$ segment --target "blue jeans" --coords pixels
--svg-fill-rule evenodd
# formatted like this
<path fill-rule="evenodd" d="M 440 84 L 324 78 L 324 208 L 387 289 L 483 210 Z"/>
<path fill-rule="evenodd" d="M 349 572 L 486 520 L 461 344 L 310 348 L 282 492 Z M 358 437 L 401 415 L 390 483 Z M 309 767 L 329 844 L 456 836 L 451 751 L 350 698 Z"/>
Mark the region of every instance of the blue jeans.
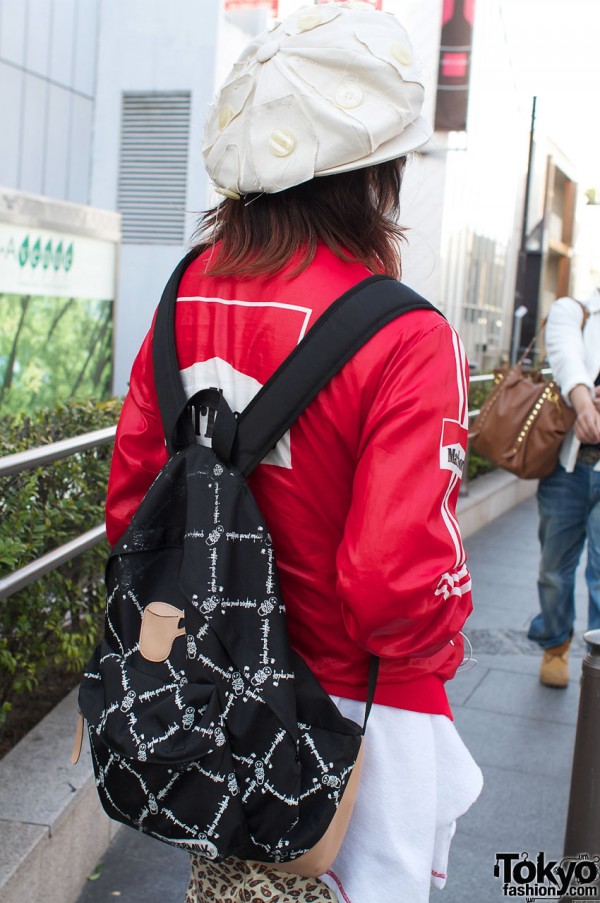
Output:
<path fill-rule="evenodd" d="M 539 515 L 539 536 L 541 547 L 541 558 L 538 585 L 541 612 L 533 618 L 527 635 L 544 649 L 560 645 L 572 635 L 575 616 L 575 574 L 587 537 L 588 545 L 588 560 L 585 575 L 589 593 L 588 629 L 600 628 L 600 471 L 595 471 L 591 465 L 577 463 L 573 473 L 567 473 L 560 464 L 551 475 L 540 481 L 537 495 Z"/>

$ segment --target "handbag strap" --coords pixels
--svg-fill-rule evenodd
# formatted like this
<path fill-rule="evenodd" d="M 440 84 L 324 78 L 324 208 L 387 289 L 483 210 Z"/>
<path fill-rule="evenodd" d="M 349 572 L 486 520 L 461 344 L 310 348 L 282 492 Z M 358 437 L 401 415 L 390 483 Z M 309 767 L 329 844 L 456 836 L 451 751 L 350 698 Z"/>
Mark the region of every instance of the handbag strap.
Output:
<path fill-rule="evenodd" d="M 539 338 L 545 353 L 545 329 L 548 320 L 549 314 L 541 321 L 539 329 L 530 342 L 517 362 L 515 366 L 520 367 L 530 351 L 537 343 Z M 590 311 L 585 304 L 577 299 L 570 298 L 581 307 L 583 315 L 581 326 L 581 331 L 583 332 L 590 315 Z"/>

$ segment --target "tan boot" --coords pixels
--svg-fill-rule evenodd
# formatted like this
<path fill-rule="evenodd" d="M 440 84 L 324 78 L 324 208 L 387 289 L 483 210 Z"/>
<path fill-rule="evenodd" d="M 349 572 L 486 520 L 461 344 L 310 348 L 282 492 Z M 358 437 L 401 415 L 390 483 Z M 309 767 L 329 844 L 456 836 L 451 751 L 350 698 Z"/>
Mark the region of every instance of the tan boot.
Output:
<path fill-rule="evenodd" d="M 570 639 L 559 646 L 545 649 L 541 666 L 540 677 L 541 683 L 548 687 L 561 688 L 567 688 L 569 680 L 568 658 L 571 641 Z"/>

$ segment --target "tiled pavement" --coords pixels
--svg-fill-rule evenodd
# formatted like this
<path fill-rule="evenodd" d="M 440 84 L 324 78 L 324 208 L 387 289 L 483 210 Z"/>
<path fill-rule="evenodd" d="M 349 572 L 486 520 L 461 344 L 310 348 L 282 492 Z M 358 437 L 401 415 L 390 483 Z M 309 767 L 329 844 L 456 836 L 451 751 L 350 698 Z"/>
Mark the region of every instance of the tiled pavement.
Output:
<path fill-rule="evenodd" d="M 491 523 L 466 541 L 474 585 L 475 611 L 466 627 L 478 666 L 457 676 L 449 688 L 458 730 L 484 772 L 485 786 L 481 798 L 460 821 L 452 846 L 448 882 L 443 894 L 432 890 L 431 903 L 488 903 L 505 899 L 499 881 L 492 876 L 496 852 L 528 852 L 533 859 L 539 851 L 558 858 L 562 849 L 567 809 L 582 657 L 585 651 L 581 639 L 576 642 L 570 685 L 565 691 L 547 689 L 538 684 L 539 652 L 526 638 L 526 626 L 536 610 L 537 526 L 535 499 L 531 499 Z M 77 903 L 182 903 L 187 883 L 187 856 L 124 828 L 117 836 L 93 880 L 88 881 Z M 578 576 L 577 604 L 580 619 L 576 633 L 581 636 L 586 595 L 582 569 Z M 391 903 L 412 903 L 401 896 Z"/>

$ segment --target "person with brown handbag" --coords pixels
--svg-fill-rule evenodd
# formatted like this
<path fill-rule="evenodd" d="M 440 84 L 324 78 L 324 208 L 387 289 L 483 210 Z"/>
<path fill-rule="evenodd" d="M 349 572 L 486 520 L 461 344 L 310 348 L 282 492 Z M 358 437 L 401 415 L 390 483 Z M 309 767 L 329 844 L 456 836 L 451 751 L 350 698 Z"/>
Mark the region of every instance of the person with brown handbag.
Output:
<path fill-rule="evenodd" d="M 600 627 L 600 289 L 596 289 L 584 305 L 589 315 L 582 314 L 582 304 L 569 297 L 561 298 L 552 305 L 545 329 L 548 360 L 564 402 L 574 412 L 574 421 L 561 446 L 559 461 L 551 474 L 540 480 L 537 492 L 541 554 L 538 584 L 540 611 L 532 620 L 528 636 L 544 650 L 539 680 L 548 687 L 565 688 L 569 680 L 568 659 L 575 617 L 575 574 L 586 540 L 588 544 L 586 579 L 589 593 L 588 624 L 589 629 Z"/>

